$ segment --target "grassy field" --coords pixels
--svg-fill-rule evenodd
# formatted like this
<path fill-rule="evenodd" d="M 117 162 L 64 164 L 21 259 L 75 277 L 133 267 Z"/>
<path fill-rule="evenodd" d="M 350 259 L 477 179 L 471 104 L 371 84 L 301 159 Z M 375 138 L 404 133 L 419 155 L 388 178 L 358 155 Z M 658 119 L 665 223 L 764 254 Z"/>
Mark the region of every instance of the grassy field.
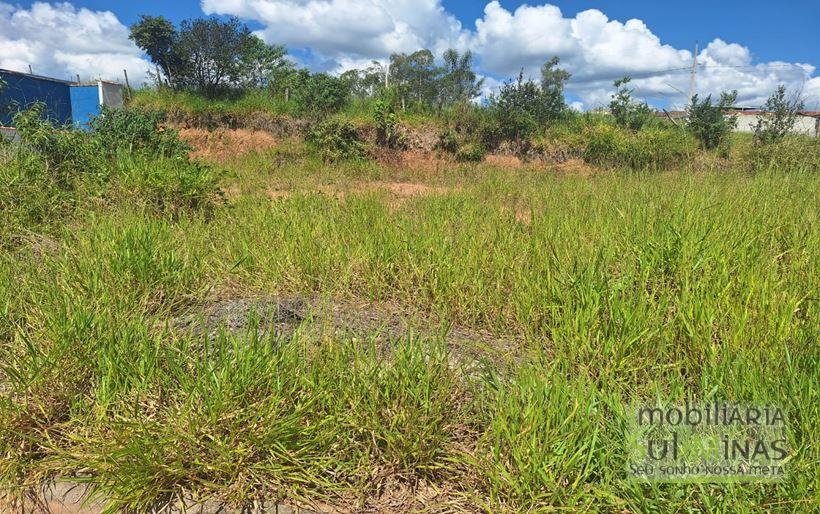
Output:
<path fill-rule="evenodd" d="M 324 164 L 297 142 L 284 142 L 262 152 L 232 157 L 208 174 L 224 193 L 205 200 L 179 163 L 162 158 L 123 160 L 102 185 L 71 189 L 72 199 L 53 211 L 40 183 L 21 189 L 32 173 L 9 148 L 2 150 L 7 171 L 0 263 L 0 487 L 15 496 L 45 480 L 61 477 L 90 484 L 114 508 L 145 510 L 179 496 L 210 497 L 241 506 L 259 497 L 331 505 L 347 510 L 696 512 L 817 510 L 820 457 L 820 330 L 820 175 L 799 169 L 705 172 L 692 169 L 650 173 L 605 171 L 577 175 L 534 166 L 458 165 L 394 167 L 371 162 Z M 772 402 L 788 408 L 793 459 L 786 481 L 766 484 L 646 484 L 625 480 L 624 429 L 631 400 Z M 270 331 L 260 308 L 239 331 L 226 326 L 210 334 L 180 328 L 180 318 L 201 319 L 216 305 L 276 299 L 302 300 L 316 310 L 287 331 Z M 349 319 L 343 330 L 326 325 L 319 304 Z"/>

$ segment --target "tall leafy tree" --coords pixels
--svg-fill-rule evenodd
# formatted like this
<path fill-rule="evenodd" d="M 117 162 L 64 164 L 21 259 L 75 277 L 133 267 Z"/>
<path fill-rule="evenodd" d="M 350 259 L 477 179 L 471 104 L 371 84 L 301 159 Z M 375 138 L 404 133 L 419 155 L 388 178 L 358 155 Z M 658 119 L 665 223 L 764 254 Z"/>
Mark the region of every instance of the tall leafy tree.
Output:
<path fill-rule="evenodd" d="M 178 76 L 182 74 L 185 62 L 178 52 L 179 34 L 175 27 L 167 18 L 160 16 L 141 15 L 138 22 L 131 26 L 129 37 L 137 46 L 145 52 L 160 71 L 156 77 L 158 84 L 165 83 L 173 87 Z"/>
<path fill-rule="evenodd" d="M 239 54 L 239 69 L 241 85 L 245 87 L 265 87 L 270 85 L 292 70 L 293 64 L 287 59 L 285 46 L 279 45 L 270 45 L 255 35 L 251 34 L 247 37 L 244 45 Z"/>
<path fill-rule="evenodd" d="M 246 55 L 246 50 L 254 43 L 250 42 L 254 37 L 248 27 L 240 22 L 237 17 L 230 17 L 224 20 L 214 17 L 188 20 L 182 21 L 179 32 L 178 53 L 187 62 L 184 84 L 207 95 L 212 96 L 224 91 L 229 85 L 239 83 L 243 75 L 243 59 Z"/>
<path fill-rule="evenodd" d="M 444 64 L 438 82 L 439 86 L 438 107 L 469 101 L 479 96 L 483 80 L 478 80 L 476 75 L 472 68 L 473 64 L 473 55 L 469 50 L 461 54 L 454 49 L 447 49 L 442 56 Z"/>
<path fill-rule="evenodd" d="M 422 49 L 410 54 L 394 54 L 390 56 L 389 77 L 389 84 L 396 89 L 402 99 L 412 101 L 420 105 L 432 105 L 437 93 L 437 79 L 439 72 L 435 64 L 435 58 L 431 51 L 426 49 Z"/>

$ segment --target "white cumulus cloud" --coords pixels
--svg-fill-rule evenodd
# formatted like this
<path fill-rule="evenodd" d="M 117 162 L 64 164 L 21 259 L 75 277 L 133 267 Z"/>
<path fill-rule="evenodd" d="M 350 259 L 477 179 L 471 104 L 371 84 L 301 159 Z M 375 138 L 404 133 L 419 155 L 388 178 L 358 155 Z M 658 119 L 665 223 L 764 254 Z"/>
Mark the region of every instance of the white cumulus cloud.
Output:
<path fill-rule="evenodd" d="M 637 95 L 653 102 L 684 103 L 690 86 L 689 70 L 694 52 L 665 44 L 642 20 L 612 21 L 602 11 L 590 9 L 569 17 L 553 4 L 524 5 L 510 11 L 494 0 L 486 4 L 483 14 L 471 28 L 465 27 L 436 0 L 202 0 L 203 11 L 209 14 L 228 14 L 259 22 L 263 27 L 259 34 L 269 42 L 310 49 L 326 60 L 334 61 L 337 69 L 347 69 L 353 64 L 385 59 L 391 52 L 410 52 L 423 47 L 439 52 L 448 47 L 473 50 L 477 57 L 481 74 L 499 79 L 487 82 L 486 93 L 523 68 L 527 75 L 536 77 L 543 62 L 556 54 L 573 76 L 567 92 L 579 97 L 588 108 L 609 103 L 613 80 L 627 74 L 632 76 Z M 715 38 L 700 52 L 695 92 L 704 95 L 737 88 L 740 103 L 757 106 L 781 83 L 804 92 L 809 104 L 820 102 L 815 67 L 804 63 L 775 62 L 754 64 L 749 48 Z"/>
<path fill-rule="evenodd" d="M 128 30 L 112 12 L 77 8 L 69 3 L 51 3 L 36 2 L 27 9 L 0 2 L 0 68 L 27 72 L 30 64 L 35 73 L 60 78 L 74 78 L 78 73 L 83 80 L 97 78 L 123 80 L 123 70 L 128 70 L 130 79 L 136 83 L 143 82 L 150 63 L 142 58 L 141 52 L 128 38 Z"/>
<path fill-rule="evenodd" d="M 537 77 L 542 63 L 556 55 L 573 75 L 567 90 L 573 101 L 579 100 L 586 109 L 608 104 L 616 77 L 631 75 L 636 95 L 653 103 L 685 104 L 689 87 L 693 51 L 665 44 L 641 19 L 613 20 L 594 8 L 567 17 L 558 6 L 547 3 L 521 6 L 511 11 L 494 0 L 486 4 L 482 16 L 468 27 L 447 11 L 440 0 L 200 0 L 203 14 L 234 15 L 261 25 L 258 34 L 271 43 L 282 43 L 293 49 L 305 50 L 313 67 L 337 71 L 366 66 L 373 60 L 384 62 L 391 53 L 428 48 L 439 54 L 448 47 L 474 51 L 479 74 L 485 78 L 484 95 L 489 94 L 522 68 L 528 76 Z M 112 12 L 78 8 L 69 3 L 35 3 L 28 9 L 0 1 L 0 68 L 26 71 L 30 63 L 36 73 L 66 78 L 73 76 L 119 78 L 125 68 L 134 82 L 143 82 L 150 65 L 128 36 L 128 30 Z M 737 88 L 741 105 L 759 105 L 781 83 L 804 94 L 808 108 L 820 108 L 820 77 L 815 76 L 815 65 L 783 61 L 755 62 L 748 46 L 716 38 L 699 51 L 695 92 L 703 96 Z"/>

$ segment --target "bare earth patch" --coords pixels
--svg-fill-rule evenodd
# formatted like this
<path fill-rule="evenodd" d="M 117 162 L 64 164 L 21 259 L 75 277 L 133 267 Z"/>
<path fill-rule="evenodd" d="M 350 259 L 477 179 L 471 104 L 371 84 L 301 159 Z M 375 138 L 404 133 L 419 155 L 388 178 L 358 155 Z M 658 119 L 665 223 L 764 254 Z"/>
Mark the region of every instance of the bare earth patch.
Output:
<path fill-rule="evenodd" d="M 443 325 L 420 314 L 405 313 L 390 304 L 376 304 L 360 301 L 345 301 L 295 296 L 264 296 L 266 297 L 222 299 L 195 309 L 169 321 L 171 331 L 193 333 L 213 339 L 222 331 L 239 335 L 246 334 L 248 330 L 257 330 L 261 333 L 288 336 L 299 328 L 318 337 L 354 337 L 364 340 L 375 339 L 382 349 L 389 352 L 390 342 L 412 334 L 430 338 L 441 337 L 450 352 L 450 362 L 455 367 L 473 368 L 481 362 L 490 362 L 499 367 L 507 366 L 518 357 L 521 341 L 513 336 L 500 337 L 485 331 L 480 331 L 457 325 Z"/>
<path fill-rule="evenodd" d="M 180 137 L 194 147 L 190 157 L 220 163 L 224 163 L 234 158 L 254 152 L 266 150 L 275 147 L 279 141 L 267 131 L 256 131 L 245 129 L 227 129 L 221 128 L 213 131 L 197 128 L 181 128 L 179 132 Z"/>

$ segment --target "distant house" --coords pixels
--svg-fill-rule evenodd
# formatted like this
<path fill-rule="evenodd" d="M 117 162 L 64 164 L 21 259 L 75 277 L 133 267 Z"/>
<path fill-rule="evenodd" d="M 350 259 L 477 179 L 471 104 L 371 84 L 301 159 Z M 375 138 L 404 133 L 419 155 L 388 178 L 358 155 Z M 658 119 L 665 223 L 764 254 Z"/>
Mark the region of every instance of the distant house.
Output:
<path fill-rule="evenodd" d="M 802 134 L 816 137 L 820 137 L 820 111 L 800 111 L 791 132 L 797 134 Z M 732 109 L 733 113 L 737 115 L 738 121 L 736 131 L 749 133 L 753 132 L 758 122 L 766 114 L 759 109 L 753 108 L 741 108 Z"/>
<path fill-rule="evenodd" d="M 815 137 L 820 137 L 820 111 L 800 111 L 791 132 L 797 134 L 802 134 Z M 750 108 L 738 107 L 730 110 L 729 112 L 737 116 L 738 122 L 735 131 L 739 132 L 752 133 L 757 125 L 760 118 L 765 115 L 762 110 L 755 108 Z M 656 111 L 655 116 L 659 118 L 670 119 L 676 122 L 679 120 L 684 123 L 686 119 L 686 111 Z"/>
<path fill-rule="evenodd" d="M 45 115 L 56 124 L 65 125 L 72 124 L 81 128 L 86 127 L 91 117 L 99 114 L 102 105 L 120 108 L 123 104 L 122 88 L 119 84 L 101 81 L 83 84 L 47 77 L 0 69 L 0 78 L 6 83 L 6 87 L 0 92 L 0 126 L 12 127 L 13 114 L 38 102 L 45 104 Z"/>

